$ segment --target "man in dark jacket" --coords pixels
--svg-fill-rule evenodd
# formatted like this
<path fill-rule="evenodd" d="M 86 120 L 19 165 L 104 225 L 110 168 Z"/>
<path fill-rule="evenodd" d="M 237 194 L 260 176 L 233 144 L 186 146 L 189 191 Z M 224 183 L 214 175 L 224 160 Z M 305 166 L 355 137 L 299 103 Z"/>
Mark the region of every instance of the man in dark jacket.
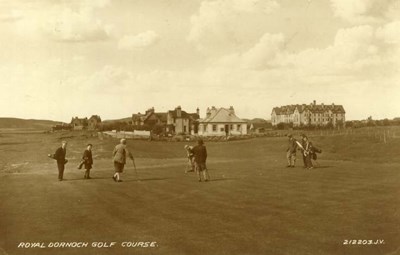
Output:
<path fill-rule="evenodd" d="M 92 155 L 92 144 L 88 144 L 86 149 L 83 154 L 82 158 L 85 169 L 85 173 L 84 178 L 87 179 L 91 179 L 90 174 L 90 169 L 92 169 L 93 162 Z"/>
<path fill-rule="evenodd" d="M 207 152 L 206 147 L 202 144 L 204 144 L 202 139 L 198 140 L 198 145 L 193 148 L 193 150 L 195 165 L 196 172 L 198 173 L 199 181 L 200 183 L 202 180 L 202 174 L 203 176 L 205 181 L 208 181 L 209 179 L 208 171 L 206 166 Z"/>
<path fill-rule="evenodd" d="M 67 143 L 66 141 L 62 141 L 62 145 L 56 151 L 53 157 L 57 162 L 58 172 L 59 172 L 58 179 L 60 181 L 62 181 L 65 167 L 65 164 L 69 161 L 65 159 L 66 155 L 66 151 Z"/>
<path fill-rule="evenodd" d="M 312 156 L 313 146 L 306 135 L 302 135 L 302 145 L 304 168 L 311 169 L 313 169 L 313 165 L 311 160 Z"/>

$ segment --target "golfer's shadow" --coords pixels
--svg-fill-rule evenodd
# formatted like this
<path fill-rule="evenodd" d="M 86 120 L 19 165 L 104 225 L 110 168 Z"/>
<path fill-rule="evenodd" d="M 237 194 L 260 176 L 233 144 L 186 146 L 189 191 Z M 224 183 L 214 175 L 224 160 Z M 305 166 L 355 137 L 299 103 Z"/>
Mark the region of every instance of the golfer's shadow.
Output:
<path fill-rule="evenodd" d="M 156 181 L 167 180 L 170 178 L 142 178 L 144 179 L 140 178 L 138 179 L 132 179 L 124 180 L 124 182 L 136 182 L 151 181 Z"/>

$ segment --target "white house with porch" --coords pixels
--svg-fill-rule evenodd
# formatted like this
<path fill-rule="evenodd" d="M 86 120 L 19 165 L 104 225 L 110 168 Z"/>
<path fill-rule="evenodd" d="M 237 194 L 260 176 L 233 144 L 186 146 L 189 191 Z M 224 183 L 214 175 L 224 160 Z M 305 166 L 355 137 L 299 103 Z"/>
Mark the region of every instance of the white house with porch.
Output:
<path fill-rule="evenodd" d="M 217 108 L 213 106 L 211 108 L 207 108 L 206 115 L 205 119 L 200 119 L 198 129 L 198 135 L 203 136 L 220 136 L 239 135 L 243 135 L 247 134 L 247 122 L 241 119 L 235 115 L 234 107 L 226 108 Z"/>

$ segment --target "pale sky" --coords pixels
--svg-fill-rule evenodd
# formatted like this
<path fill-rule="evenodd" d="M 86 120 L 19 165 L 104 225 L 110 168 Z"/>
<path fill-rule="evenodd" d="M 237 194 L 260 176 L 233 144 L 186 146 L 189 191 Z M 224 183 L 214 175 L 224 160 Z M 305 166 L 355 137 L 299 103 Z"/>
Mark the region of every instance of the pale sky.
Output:
<path fill-rule="evenodd" d="M 344 105 L 347 119 L 364 119 L 371 115 L 376 119 L 400 117 L 400 0 L 156 0 L 1 0 L 0 7 L 0 117 L 47 119 L 69 122 L 72 116 L 88 117 L 96 113 L 106 120 L 127 117 L 152 107 L 161 112 L 173 109 L 180 104 L 186 112 L 194 112 L 198 106 L 203 117 L 208 106 L 225 107 L 233 106 L 240 118 L 269 118 L 273 107 L 290 104 L 308 104 L 314 100 L 319 103 Z"/>

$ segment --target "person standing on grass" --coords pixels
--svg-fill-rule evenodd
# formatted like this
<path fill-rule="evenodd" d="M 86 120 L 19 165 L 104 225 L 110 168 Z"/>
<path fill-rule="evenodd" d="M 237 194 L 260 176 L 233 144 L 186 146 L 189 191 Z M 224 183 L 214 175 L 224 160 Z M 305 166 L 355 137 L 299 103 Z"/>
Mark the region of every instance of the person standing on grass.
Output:
<path fill-rule="evenodd" d="M 186 150 L 188 161 L 188 166 L 186 172 L 185 170 L 186 174 L 188 172 L 194 172 L 195 165 L 194 160 L 193 147 L 188 145 L 185 145 L 184 148 Z"/>
<path fill-rule="evenodd" d="M 289 140 L 288 141 L 287 156 L 286 154 L 288 164 L 287 167 L 295 167 L 296 157 L 297 142 L 290 133 L 288 136 Z"/>
<path fill-rule="evenodd" d="M 63 176 L 65 168 L 65 164 L 69 161 L 66 158 L 66 153 L 67 143 L 66 141 L 62 141 L 61 147 L 59 147 L 53 155 L 49 154 L 48 156 L 56 160 L 57 161 L 58 173 L 58 180 L 61 181 L 63 180 Z"/>
<path fill-rule="evenodd" d="M 123 171 L 124 167 L 126 163 L 126 158 L 129 157 L 132 161 L 136 170 L 135 162 L 133 157 L 131 153 L 128 151 L 126 143 L 126 139 L 121 139 L 119 144 L 115 146 L 113 153 L 113 159 L 115 171 L 115 173 L 112 178 L 117 182 L 122 182 L 121 178 L 120 180 L 120 175 Z"/>
<path fill-rule="evenodd" d="M 91 179 L 90 175 L 90 171 L 92 168 L 93 163 L 92 152 L 92 144 L 88 144 L 86 149 L 83 154 L 82 158 L 83 164 L 85 168 L 85 173 L 84 178 L 87 179 Z"/>
<path fill-rule="evenodd" d="M 200 182 L 202 181 L 202 177 L 203 175 L 204 181 L 209 181 L 209 176 L 208 171 L 206 166 L 207 152 L 206 148 L 204 145 L 204 143 L 202 139 L 198 140 L 198 145 L 193 148 L 194 159 L 195 163 L 195 169 L 198 175 L 199 181 Z"/>
<path fill-rule="evenodd" d="M 306 168 L 306 157 L 304 153 L 305 152 L 304 147 L 305 144 L 304 139 L 306 137 L 305 134 L 301 134 L 301 143 L 299 145 L 301 152 L 303 160 L 303 168 Z"/>
<path fill-rule="evenodd" d="M 303 135 L 302 143 L 303 151 L 303 161 L 305 166 L 304 167 L 308 169 L 313 169 L 313 165 L 311 160 L 313 152 L 313 148 L 312 143 L 311 143 L 306 135 Z"/>

